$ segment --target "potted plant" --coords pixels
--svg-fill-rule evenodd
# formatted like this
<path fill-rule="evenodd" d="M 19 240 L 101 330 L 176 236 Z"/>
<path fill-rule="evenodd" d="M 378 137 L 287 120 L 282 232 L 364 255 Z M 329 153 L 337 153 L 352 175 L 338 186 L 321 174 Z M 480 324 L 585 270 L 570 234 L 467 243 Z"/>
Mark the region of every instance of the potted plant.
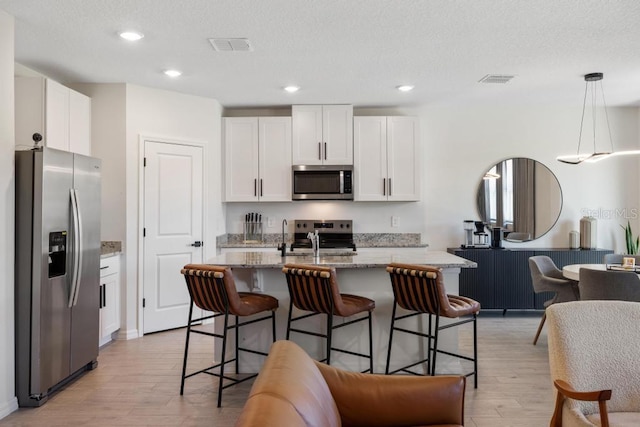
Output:
<path fill-rule="evenodd" d="M 637 255 L 640 244 L 640 236 L 636 236 L 634 240 L 629 220 L 626 227 L 622 227 L 625 229 L 625 238 L 626 244 L 627 254 L 632 255 Z"/>

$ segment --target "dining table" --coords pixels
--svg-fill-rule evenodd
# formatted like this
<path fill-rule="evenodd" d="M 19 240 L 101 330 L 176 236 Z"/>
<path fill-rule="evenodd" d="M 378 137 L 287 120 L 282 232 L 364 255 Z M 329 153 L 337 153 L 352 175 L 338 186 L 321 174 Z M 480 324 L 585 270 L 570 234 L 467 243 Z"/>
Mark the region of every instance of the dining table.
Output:
<path fill-rule="evenodd" d="M 575 281 L 579 281 L 580 273 L 580 268 L 585 268 L 604 271 L 608 270 L 615 271 L 629 271 L 638 272 L 637 268 L 624 268 L 619 265 L 612 266 L 611 264 L 571 264 L 565 265 L 562 269 L 562 273 L 565 278 L 570 279 Z"/>

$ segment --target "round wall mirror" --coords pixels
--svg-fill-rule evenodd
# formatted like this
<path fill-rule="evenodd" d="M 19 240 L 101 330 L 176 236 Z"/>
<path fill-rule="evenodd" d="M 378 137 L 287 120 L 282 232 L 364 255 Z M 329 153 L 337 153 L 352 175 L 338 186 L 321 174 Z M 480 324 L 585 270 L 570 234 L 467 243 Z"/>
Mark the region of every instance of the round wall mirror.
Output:
<path fill-rule="evenodd" d="M 523 242 L 533 240 L 546 234 L 555 224 L 560 214 L 562 207 L 562 192 L 557 178 L 543 163 L 527 158 L 511 158 L 502 161 L 491 167 L 483 176 L 477 191 L 477 206 L 480 217 L 489 227 L 502 227 L 505 240 L 513 242 Z"/>

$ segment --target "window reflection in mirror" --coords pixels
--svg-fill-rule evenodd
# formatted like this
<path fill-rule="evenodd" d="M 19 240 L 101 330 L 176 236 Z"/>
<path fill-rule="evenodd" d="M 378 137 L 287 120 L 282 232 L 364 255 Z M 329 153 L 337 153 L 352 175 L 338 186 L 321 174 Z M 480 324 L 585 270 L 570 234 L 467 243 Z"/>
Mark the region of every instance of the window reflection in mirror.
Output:
<path fill-rule="evenodd" d="M 477 192 L 477 206 L 481 219 L 491 227 L 503 227 L 505 239 L 514 242 L 529 241 L 540 237 L 548 232 L 556 222 L 560 214 L 562 206 L 562 192 L 558 181 L 554 174 L 543 164 L 534 160 L 526 158 L 511 158 L 498 163 L 490 168 L 484 175 Z"/>

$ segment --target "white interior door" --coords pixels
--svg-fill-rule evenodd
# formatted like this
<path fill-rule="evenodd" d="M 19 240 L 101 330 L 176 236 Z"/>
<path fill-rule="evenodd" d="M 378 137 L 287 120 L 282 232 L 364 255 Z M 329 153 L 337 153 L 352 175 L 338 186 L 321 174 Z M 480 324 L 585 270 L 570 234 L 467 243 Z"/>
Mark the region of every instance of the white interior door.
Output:
<path fill-rule="evenodd" d="M 203 228 L 203 147 L 149 141 L 145 141 L 144 196 L 144 297 L 144 334 L 179 327 L 186 326 L 190 301 L 184 278 L 180 273 L 182 266 L 191 263 L 202 263 L 203 248 L 195 242 L 202 242 Z"/>

